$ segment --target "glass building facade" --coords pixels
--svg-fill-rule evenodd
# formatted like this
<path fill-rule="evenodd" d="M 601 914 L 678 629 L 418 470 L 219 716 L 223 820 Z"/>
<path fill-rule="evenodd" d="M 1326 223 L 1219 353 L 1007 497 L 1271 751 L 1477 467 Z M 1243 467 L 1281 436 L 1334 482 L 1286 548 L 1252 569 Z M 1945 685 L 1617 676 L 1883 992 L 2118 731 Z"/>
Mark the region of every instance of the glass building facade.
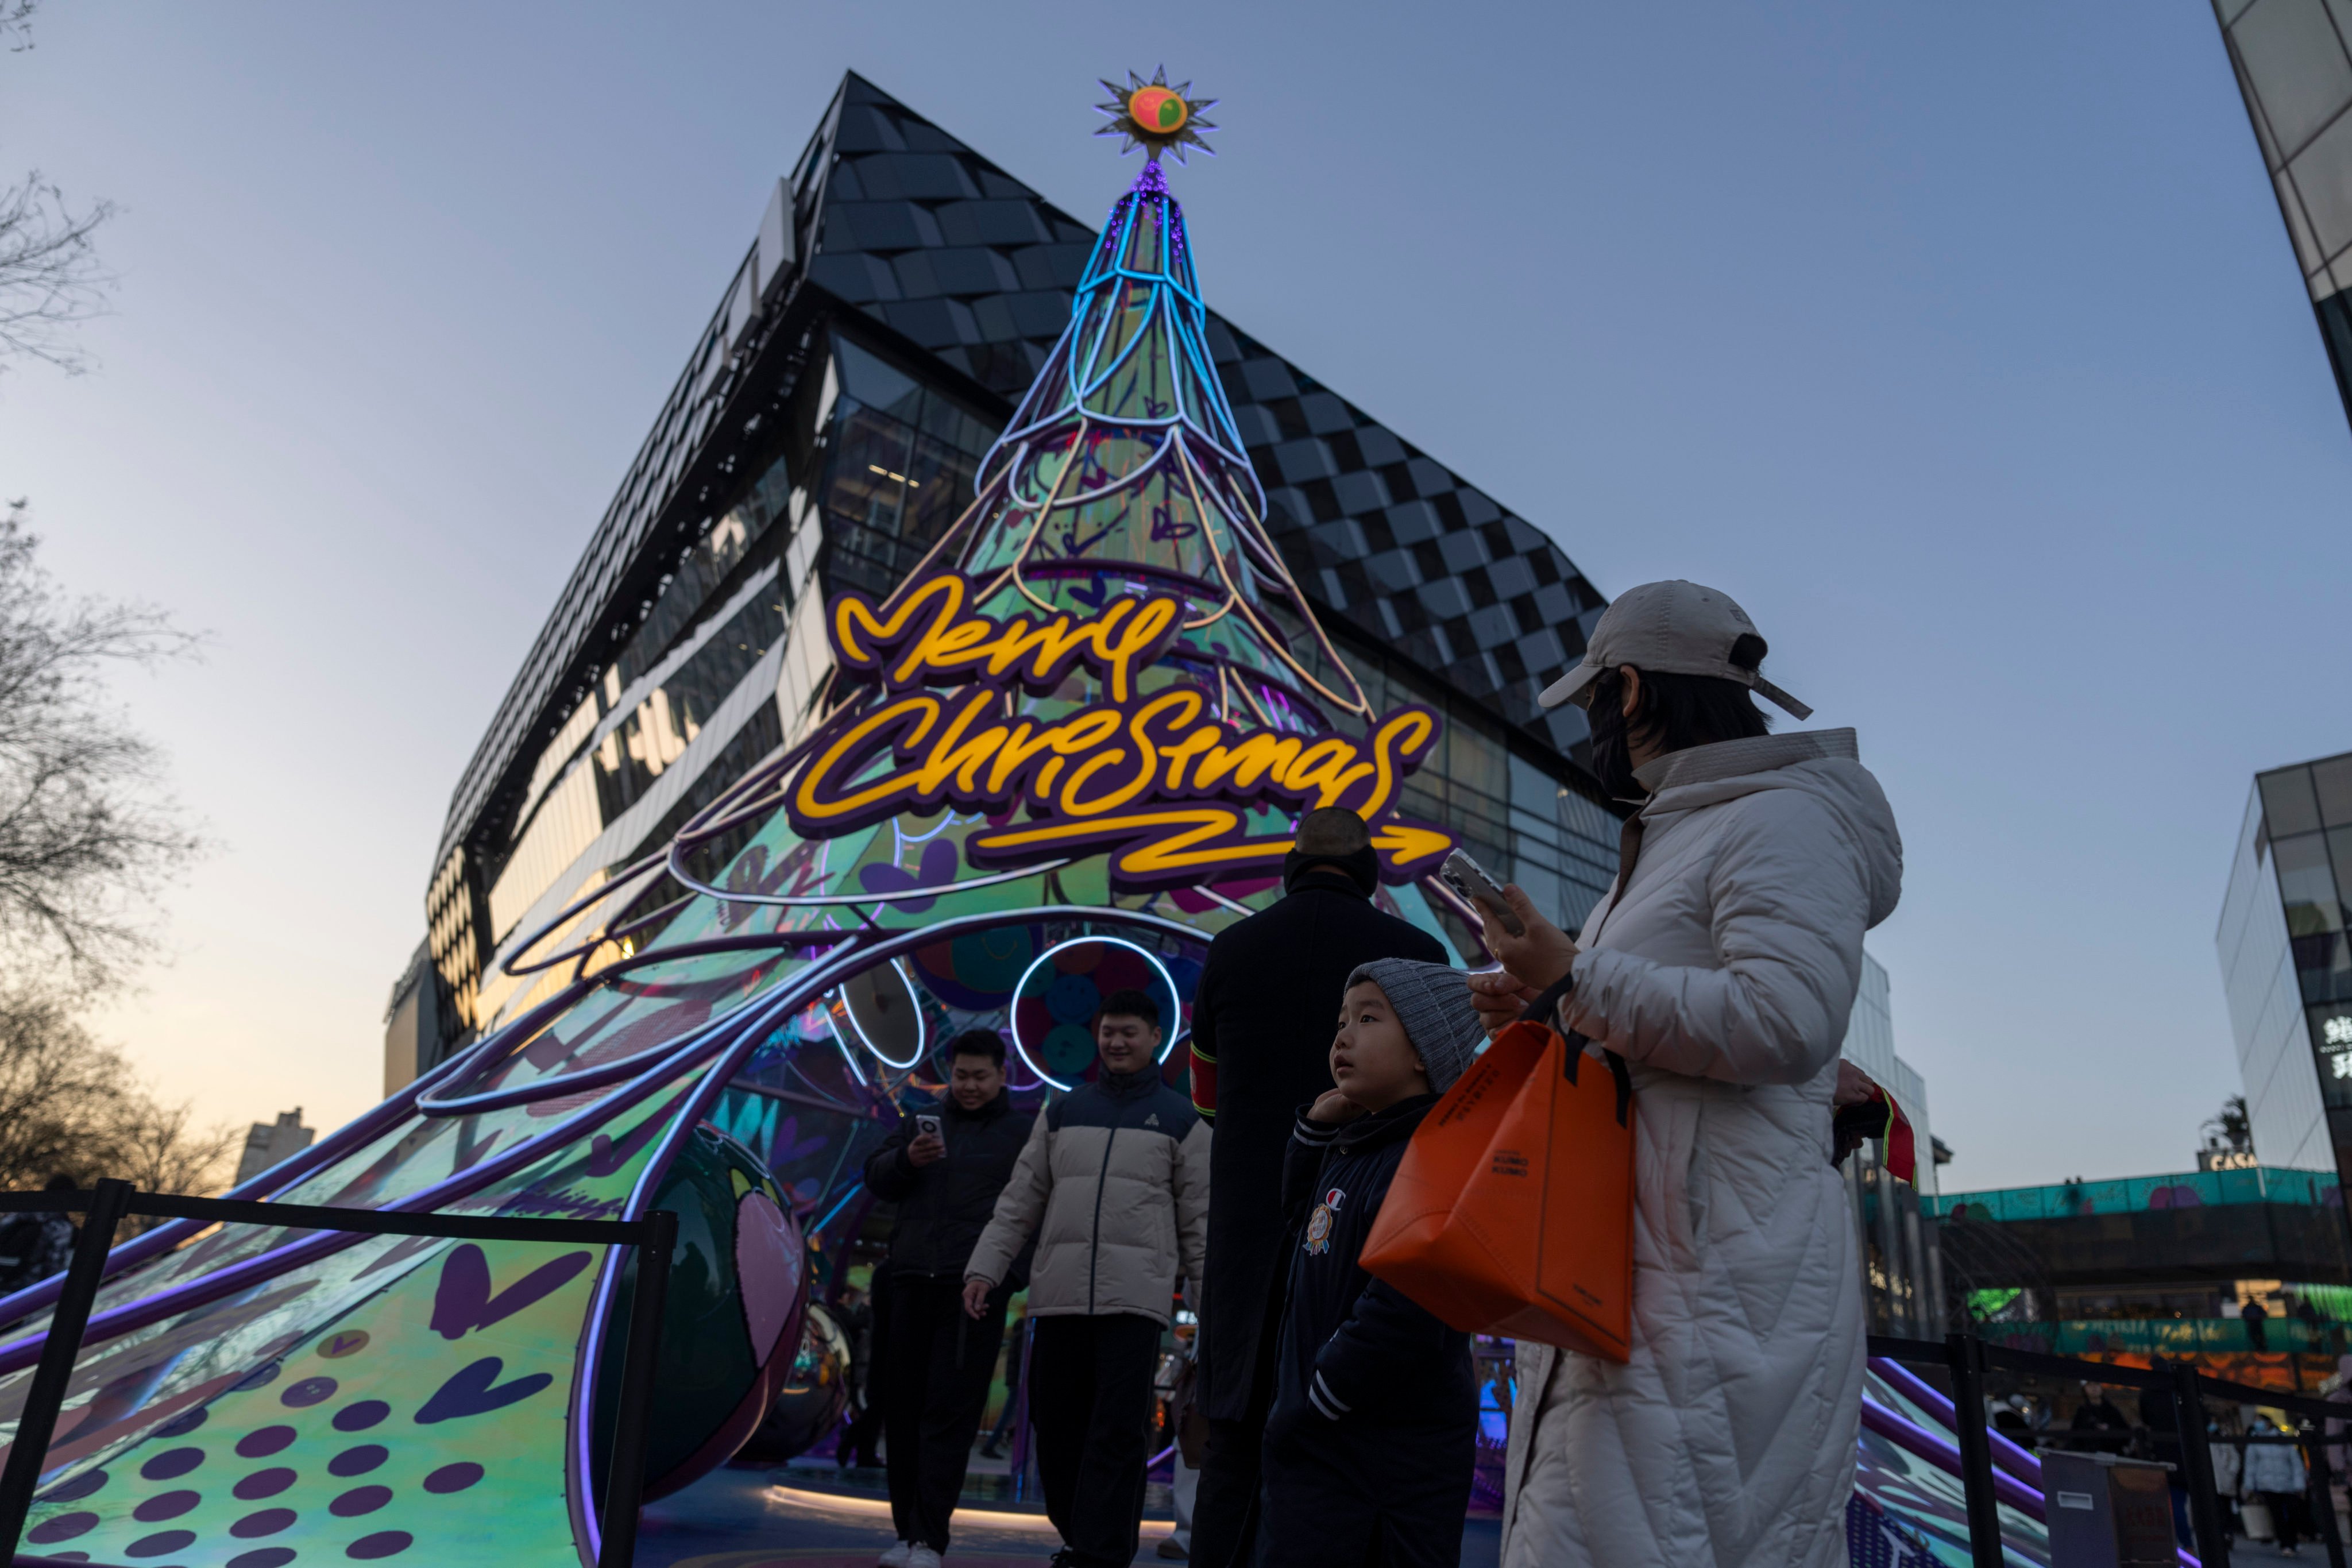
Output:
<path fill-rule="evenodd" d="M 2352 947 L 2347 947 L 2347 889 L 2352 889 L 2352 752 L 2258 774 L 2243 818 L 2217 932 L 2217 948 L 2245 1090 L 2255 1152 L 2265 1165 L 2341 1172 L 2352 1166 Z"/>
<path fill-rule="evenodd" d="M 2347 414 L 2352 415 L 2352 5 L 2344 0 L 2214 0 L 2218 21 Z"/>

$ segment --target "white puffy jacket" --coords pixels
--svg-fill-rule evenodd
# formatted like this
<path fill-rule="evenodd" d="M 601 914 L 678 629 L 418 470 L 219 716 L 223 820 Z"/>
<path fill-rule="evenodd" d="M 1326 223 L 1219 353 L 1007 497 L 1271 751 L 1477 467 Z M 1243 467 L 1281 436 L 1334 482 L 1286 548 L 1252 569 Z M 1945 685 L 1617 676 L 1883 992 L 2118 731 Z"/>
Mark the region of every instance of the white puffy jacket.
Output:
<path fill-rule="evenodd" d="M 1589 920 L 1561 1023 L 1627 1058 L 1637 1094 L 1632 1356 L 1625 1365 L 1522 1342 L 1506 1476 L 1503 1568 L 1843 1568 L 1843 1513 L 1854 1474 L 1865 1331 L 1854 1228 L 1830 1152 L 1835 1064 L 1860 981 L 1864 932 L 1893 911 L 1900 889 L 1901 843 L 1883 792 L 1857 760 L 1853 731 L 1835 730 L 1734 741 L 1681 751 L 1643 767 L 1644 836 L 1632 877 Z"/>

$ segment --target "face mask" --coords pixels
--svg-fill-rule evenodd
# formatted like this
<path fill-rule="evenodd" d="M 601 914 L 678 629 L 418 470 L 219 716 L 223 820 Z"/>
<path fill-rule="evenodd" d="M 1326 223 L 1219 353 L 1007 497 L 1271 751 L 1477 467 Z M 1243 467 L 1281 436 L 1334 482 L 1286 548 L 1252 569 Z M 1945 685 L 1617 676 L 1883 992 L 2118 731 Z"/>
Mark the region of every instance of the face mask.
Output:
<path fill-rule="evenodd" d="M 1591 769 L 1605 793 L 1612 799 L 1638 798 L 1646 794 L 1633 775 L 1627 741 L 1627 724 L 1622 710 L 1622 688 L 1618 680 L 1606 677 L 1595 682 L 1593 699 L 1587 711 Z"/>

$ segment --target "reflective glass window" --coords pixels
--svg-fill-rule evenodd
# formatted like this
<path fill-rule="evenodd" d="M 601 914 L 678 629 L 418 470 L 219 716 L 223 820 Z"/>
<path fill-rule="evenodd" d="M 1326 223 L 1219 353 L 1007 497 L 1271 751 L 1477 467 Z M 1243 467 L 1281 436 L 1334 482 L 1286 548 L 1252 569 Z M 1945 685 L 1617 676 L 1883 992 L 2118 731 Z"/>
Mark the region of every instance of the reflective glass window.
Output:
<path fill-rule="evenodd" d="M 2323 820 L 2329 826 L 2352 826 L 2352 753 L 2313 763 L 2311 768 L 2318 808 Z"/>
<path fill-rule="evenodd" d="M 2266 828 L 2273 840 L 2315 830 L 2322 825 L 2308 768 L 2298 766 L 2260 775 L 2258 782 L 2263 796 Z"/>
<path fill-rule="evenodd" d="M 2274 137 L 2288 157 L 2352 100 L 2352 68 L 2322 0 L 2263 0 L 2238 20 L 2231 31 Z"/>
<path fill-rule="evenodd" d="M 2290 933 L 2294 936 L 2343 930 L 2343 921 L 2325 835 L 2314 833 L 2273 838 L 2273 849 Z"/>

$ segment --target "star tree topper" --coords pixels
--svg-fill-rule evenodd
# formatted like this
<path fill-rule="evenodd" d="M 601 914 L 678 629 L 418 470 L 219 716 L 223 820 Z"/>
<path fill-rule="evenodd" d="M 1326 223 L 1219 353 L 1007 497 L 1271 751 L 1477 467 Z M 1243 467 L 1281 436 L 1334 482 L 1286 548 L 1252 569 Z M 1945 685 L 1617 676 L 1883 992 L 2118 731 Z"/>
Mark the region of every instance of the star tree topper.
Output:
<path fill-rule="evenodd" d="M 1171 88 L 1163 66 L 1148 83 L 1130 70 L 1125 89 L 1107 79 L 1100 83 L 1113 95 L 1112 101 L 1095 106 L 1111 121 L 1096 134 L 1124 136 L 1123 155 L 1139 145 L 1147 151 L 1147 162 L 1157 163 L 1163 153 L 1172 151 L 1178 162 L 1185 162 L 1187 146 L 1215 155 L 1197 132 L 1216 128 L 1200 113 L 1218 100 L 1191 98 L 1191 82 Z"/>

